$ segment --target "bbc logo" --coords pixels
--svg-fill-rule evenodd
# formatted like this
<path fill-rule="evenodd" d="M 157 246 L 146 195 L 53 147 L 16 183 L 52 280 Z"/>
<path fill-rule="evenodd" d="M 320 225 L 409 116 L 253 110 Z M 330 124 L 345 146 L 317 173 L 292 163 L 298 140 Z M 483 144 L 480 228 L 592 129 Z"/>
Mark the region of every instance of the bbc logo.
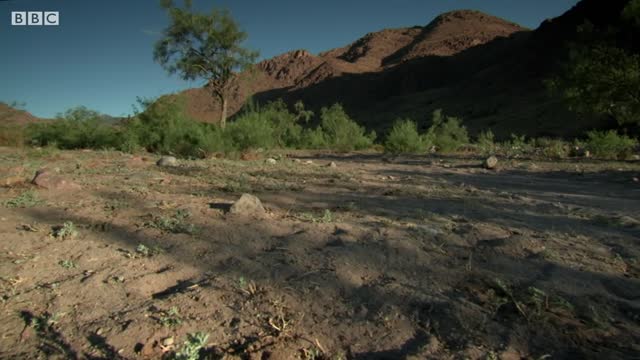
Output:
<path fill-rule="evenodd" d="M 14 26 L 39 26 L 43 25 L 48 26 L 59 26 L 59 12 L 55 11 L 28 11 L 30 12 L 22 11 L 11 12 L 11 24 Z"/>

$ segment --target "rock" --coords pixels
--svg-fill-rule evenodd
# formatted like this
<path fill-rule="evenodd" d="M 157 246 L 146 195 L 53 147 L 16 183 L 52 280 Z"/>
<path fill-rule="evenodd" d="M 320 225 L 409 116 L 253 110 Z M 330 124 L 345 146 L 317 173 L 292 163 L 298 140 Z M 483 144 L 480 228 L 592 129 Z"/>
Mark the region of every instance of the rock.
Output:
<path fill-rule="evenodd" d="M 301 160 L 296 158 L 292 160 L 294 161 L 293 162 L 297 163 L 301 163 Z"/>
<path fill-rule="evenodd" d="M 81 186 L 65 179 L 65 178 L 50 171 L 46 169 L 42 169 L 37 171 L 31 183 L 38 186 L 46 189 L 59 190 L 73 190 L 80 189 Z"/>
<path fill-rule="evenodd" d="M 632 158 L 632 160 L 636 161 L 640 161 L 640 155 L 633 155 Z"/>
<path fill-rule="evenodd" d="M 162 340 L 162 344 L 165 346 L 169 346 L 174 345 L 175 341 L 173 337 L 167 337 Z"/>
<path fill-rule="evenodd" d="M 489 156 L 484 162 L 483 166 L 487 169 L 495 169 L 498 163 L 498 161 L 497 157 L 493 156 Z"/>
<path fill-rule="evenodd" d="M 308 160 L 304 162 L 304 164 L 309 165 L 313 164 L 313 161 L 312 160 Z"/>
<path fill-rule="evenodd" d="M 333 162 L 330 162 L 327 166 L 331 168 L 337 168 L 337 164 L 336 163 L 332 161 Z"/>
<path fill-rule="evenodd" d="M 252 195 L 248 194 L 244 194 L 230 207 L 229 213 L 235 215 L 252 216 L 260 216 L 265 214 L 265 210 L 260 200 L 256 197 Z"/>
<path fill-rule="evenodd" d="M 157 161 L 156 165 L 159 166 L 164 167 L 168 167 L 177 166 L 177 160 L 175 157 L 171 156 L 163 156 Z"/>
<path fill-rule="evenodd" d="M 278 161 L 272 158 L 269 158 L 265 160 L 265 163 L 271 165 L 275 165 L 277 162 Z"/>

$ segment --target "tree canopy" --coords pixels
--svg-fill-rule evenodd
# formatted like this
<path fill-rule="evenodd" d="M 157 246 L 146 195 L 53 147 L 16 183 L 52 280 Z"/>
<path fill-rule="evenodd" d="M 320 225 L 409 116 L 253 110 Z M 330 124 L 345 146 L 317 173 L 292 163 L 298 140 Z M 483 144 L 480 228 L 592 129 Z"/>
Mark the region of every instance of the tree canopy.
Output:
<path fill-rule="evenodd" d="M 155 44 L 154 59 L 170 73 L 175 74 L 186 80 L 207 79 L 207 86 L 220 101 L 222 110 L 221 119 L 221 126 L 225 125 L 226 120 L 227 102 L 229 91 L 237 72 L 245 69 L 253 63 L 259 54 L 242 46 L 247 36 L 227 10 L 221 9 L 214 9 L 208 14 L 193 12 L 191 1 L 185 0 L 183 7 L 175 6 L 171 0 L 161 0 L 161 6 L 167 10 L 171 21 L 169 26 L 163 31 L 163 37 Z"/>

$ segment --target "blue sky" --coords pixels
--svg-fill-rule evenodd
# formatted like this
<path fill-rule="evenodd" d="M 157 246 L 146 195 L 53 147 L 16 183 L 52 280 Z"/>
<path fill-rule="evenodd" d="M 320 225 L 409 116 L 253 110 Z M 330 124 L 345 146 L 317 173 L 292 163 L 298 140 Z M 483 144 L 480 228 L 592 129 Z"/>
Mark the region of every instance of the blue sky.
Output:
<path fill-rule="evenodd" d="M 0 2 L 0 101 L 8 102 L 17 101 L 26 103 L 27 110 L 40 117 L 50 117 L 71 107 L 81 105 L 115 116 L 130 114 L 137 97 L 153 97 L 199 85 L 203 82 L 188 83 L 168 74 L 152 59 L 153 44 L 169 21 L 156 0 L 9 0 Z M 425 25 L 442 12 L 457 9 L 476 9 L 510 20 L 530 28 L 536 28 L 544 19 L 558 16 L 576 4 L 577 0 L 327 0 L 320 1 L 302 0 L 193 0 L 197 9 L 205 10 L 215 6 L 228 8 L 249 36 L 246 46 L 261 52 L 261 58 L 268 58 L 287 51 L 302 48 L 315 53 L 348 44 L 367 33 L 385 28 Z M 11 11 L 31 11 L 60 11 L 60 25 L 56 27 L 11 26 Z"/>

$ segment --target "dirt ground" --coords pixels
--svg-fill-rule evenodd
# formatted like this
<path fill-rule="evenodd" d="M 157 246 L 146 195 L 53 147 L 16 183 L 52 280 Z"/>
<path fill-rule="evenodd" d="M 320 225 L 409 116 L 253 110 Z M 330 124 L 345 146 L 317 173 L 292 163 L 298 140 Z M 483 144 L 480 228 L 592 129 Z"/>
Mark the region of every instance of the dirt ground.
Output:
<path fill-rule="evenodd" d="M 389 159 L 377 154 L 333 154 L 288 153 L 272 165 L 261 159 L 250 161 L 215 159 L 179 162 L 175 167 L 156 167 L 157 156 L 121 154 L 114 152 L 0 149 L 0 172 L 28 180 L 43 166 L 76 185 L 56 190 L 39 188 L 26 181 L 0 187 L 0 359 L 133 359 L 186 358 L 188 334 L 209 334 L 200 355 L 209 359 L 640 359 L 640 200 L 640 162 L 502 160 L 497 171 L 481 169 L 480 159 L 452 157 L 404 157 Z M 243 192 L 258 196 L 267 210 L 264 216 L 228 214 L 229 207 Z"/>

